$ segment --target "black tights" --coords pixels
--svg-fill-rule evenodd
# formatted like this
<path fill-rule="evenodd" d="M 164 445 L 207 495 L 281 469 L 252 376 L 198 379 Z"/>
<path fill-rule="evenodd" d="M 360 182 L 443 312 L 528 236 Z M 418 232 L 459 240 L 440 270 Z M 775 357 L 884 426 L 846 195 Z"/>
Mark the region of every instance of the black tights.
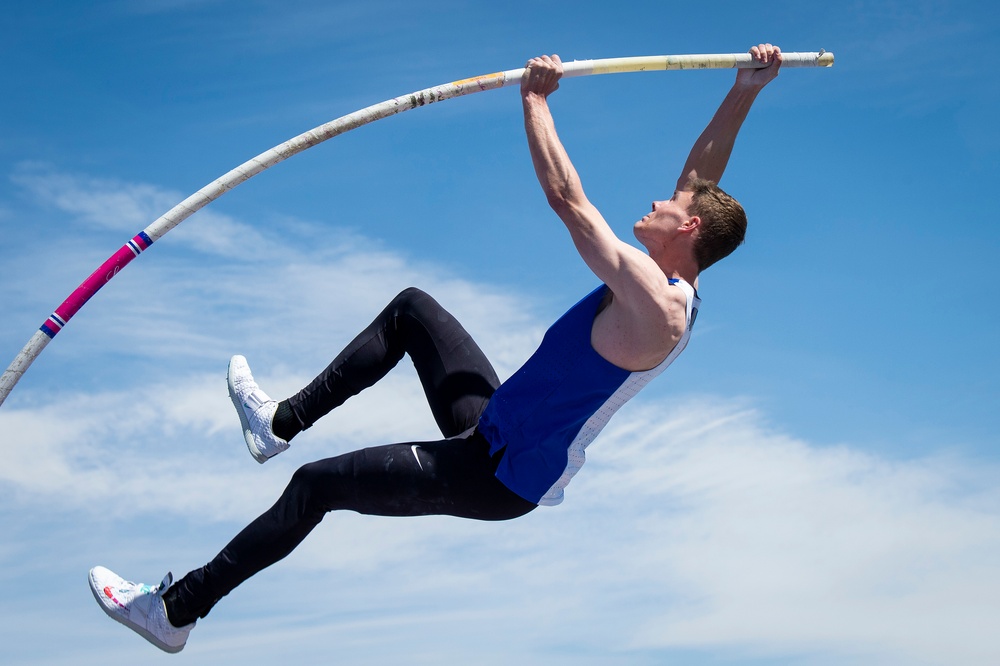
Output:
<path fill-rule="evenodd" d="M 506 520 L 524 515 L 536 506 L 507 489 L 494 475 L 498 460 L 489 458 L 489 444 L 473 429 L 499 382 L 489 361 L 461 325 L 430 296 L 412 287 L 399 294 L 383 311 L 312 383 L 287 401 L 303 429 L 386 375 L 406 353 L 411 357 L 444 440 L 413 442 L 369 448 L 307 464 L 297 470 L 277 502 L 236 536 L 211 562 L 180 579 L 163 597 L 173 624 L 181 626 L 207 614 L 216 602 L 249 577 L 288 555 L 330 511 L 347 509 L 364 514 L 390 516 L 449 515 L 482 520 Z"/>

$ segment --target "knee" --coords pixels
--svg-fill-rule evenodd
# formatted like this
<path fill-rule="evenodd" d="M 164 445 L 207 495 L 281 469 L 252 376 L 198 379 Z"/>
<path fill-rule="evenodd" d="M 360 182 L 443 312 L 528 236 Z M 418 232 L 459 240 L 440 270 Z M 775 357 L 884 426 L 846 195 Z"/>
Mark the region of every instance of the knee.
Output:
<path fill-rule="evenodd" d="M 321 482 L 321 472 L 318 461 L 303 465 L 293 473 L 289 483 L 289 487 L 299 490 L 306 490 L 316 485 Z"/>
<path fill-rule="evenodd" d="M 395 315 L 404 319 L 411 319 L 419 322 L 444 321 L 448 318 L 447 314 L 434 298 L 419 288 L 409 287 L 399 293 L 394 299 L 391 306 Z"/>
<path fill-rule="evenodd" d="M 411 286 L 403 290 L 396 295 L 392 301 L 392 305 L 399 311 L 412 311 L 420 308 L 422 304 L 428 300 L 431 300 L 429 295 L 421 289 Z"/>
<path fill-rule="evenodd" d="M 314 515 L 319 516 L 338 507 L 338 498 L 341 484 L 337 482 L 337 469 L 330 469 L 327 461 L 319 461 L 303 465 L 293 474 L 284 493 L 287 501 L 296 507 L 297 512 L 303 515 Z"/>

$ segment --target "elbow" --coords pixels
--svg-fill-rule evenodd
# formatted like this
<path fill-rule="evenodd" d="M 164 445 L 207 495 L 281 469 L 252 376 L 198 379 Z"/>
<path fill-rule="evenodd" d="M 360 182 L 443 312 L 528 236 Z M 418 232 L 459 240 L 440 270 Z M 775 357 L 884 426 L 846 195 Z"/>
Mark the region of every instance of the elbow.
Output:
<path fill-rule="evenodd" d="M 548 188 L 545 193 L 549 205 L 561 218 L 566 213 L 579 208 L 582 203 L 587 200 L 580 189 L 572 186 Z"/>
<path fill-rule="evenodd" d="M 561 217 L 568 211 L 571 209 L 569 201 L 562 193 L 552 192 L 547 192 L 546 194 L 548 203 L 550 207 L 555 213 Z"/>

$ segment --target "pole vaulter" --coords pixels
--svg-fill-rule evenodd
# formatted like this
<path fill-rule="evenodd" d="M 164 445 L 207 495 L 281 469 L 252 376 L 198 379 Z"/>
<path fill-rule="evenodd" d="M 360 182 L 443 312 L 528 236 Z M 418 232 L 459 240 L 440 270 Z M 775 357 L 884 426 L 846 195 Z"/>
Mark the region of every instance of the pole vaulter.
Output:
<path fill-rule="evenodd" d="M 414 108 L 460 96 L 519 84 L 525 70 L 521 68 L 454 81 L 404 95 L 378 103 L 333 120 L 297 136 L 247 161 L 199 190 L 175 206 L 133 237 L 98 268 L 49 316 L 14 359 L 0 378 L 0 406 L 4 402 L 14 387 L 41 352 L 93 295 L 134 259 L 181 222 L 211 202 L 262 171 L 324 141 L 367 124 Z M 755 68 L 763 66 L 748 53 L 734 54 L 672 55 L 627 57 L 565 62 L 563 77 L 665 70 Z M 833 53 L 817 52 L 784 53 L 782 67 L 831 67 L 834 62 Z"/>

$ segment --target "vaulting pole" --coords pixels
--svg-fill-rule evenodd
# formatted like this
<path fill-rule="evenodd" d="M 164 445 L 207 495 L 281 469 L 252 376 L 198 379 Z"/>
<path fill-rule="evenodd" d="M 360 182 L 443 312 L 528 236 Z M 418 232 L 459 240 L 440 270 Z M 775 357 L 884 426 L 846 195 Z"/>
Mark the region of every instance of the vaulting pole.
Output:
<path fill-rule="evenodd" d="M 175 206 L 132 238 L 97 269 L 53 312 L 18 354 L 0 378 L 0 406 L 4 402 L 16 384 L 45 347 L 94 294 L 143 251 L 188 217 L 235 187 L 268 168 L 324 141 L 367 124 L 414 108 L 460 96 L 519 84 L 525 68 L 521 68 L 454 81 L 390 99 L 333 120 L 297 136 L 253 158 L 205 186 Z M 673 55 L 628 57 L 564 62 L 564 77 L 647 71 L 699 69 L 752 68 L 763 67 L 748 53 L 735 54 Z M 834 61 L 833 53 L 819 52 L 783 53 L 782 67 L 831 67 Z"/>

